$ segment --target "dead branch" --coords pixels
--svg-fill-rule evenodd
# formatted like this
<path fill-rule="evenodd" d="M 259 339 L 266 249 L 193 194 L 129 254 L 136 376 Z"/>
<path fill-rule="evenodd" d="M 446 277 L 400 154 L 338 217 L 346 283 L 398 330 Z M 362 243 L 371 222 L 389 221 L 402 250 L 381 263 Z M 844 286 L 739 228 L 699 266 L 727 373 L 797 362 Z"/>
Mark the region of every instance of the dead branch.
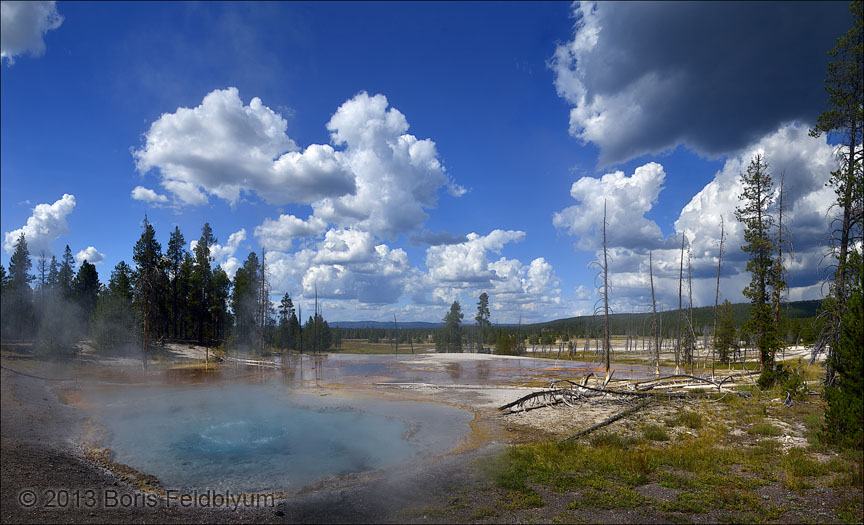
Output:
<path fill-rule="evenodd" d="M 594 431 L 610 424 L 648 406 L 653 400 L 651 399 L 647 399 L 634 406 L 615 415 L 593 426 L 583 430 L 563 440 L 564 442 L 577 439 Z"/>
<path fill-rule="evenodd" d="M 720 387 L 717 383 L 709 379 L 687 374 L 677 374 L 668 376 L 633 383 L 636 390 L 648 390 L 654 388 L 653 385 L 640 389 L 639 386 L 671 379 L 686 378 L 710 384 L 715 386 Z"/>

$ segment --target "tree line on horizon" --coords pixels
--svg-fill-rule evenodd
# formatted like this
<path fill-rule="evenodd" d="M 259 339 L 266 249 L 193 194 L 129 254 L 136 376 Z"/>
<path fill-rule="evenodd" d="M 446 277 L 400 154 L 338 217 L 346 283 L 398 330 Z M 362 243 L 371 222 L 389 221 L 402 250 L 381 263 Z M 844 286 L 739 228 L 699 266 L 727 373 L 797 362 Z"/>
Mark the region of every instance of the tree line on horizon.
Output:
<path fill-rule="evenodd" d="M 208 223 L 203 226 L 201 235 L 191 252 L 187 250 L 184 235 L 175 226 L 164 254 L 153 226 L 145 217 L 141 236 L 133 247 L 132 265 L 122 260 L 113 268 L 108 283 L 102 285 L 94 265 L 84 259 L 75 271 L 75 261 L 67 244 L 60 260 L 43 252 L 37 257 L 35 274 L 31 273 L 33 263 L 23 232 L 16 241 L 7 272 L 1 264 L 2 316 L 0 334 L 4 340 L 31 340 L 38 355 L 73 355 L 80 339 L 90 339 L 99 351 L 143 350 L 155 344 L 174 341 L 217 347 L 247 350 L 260 354 L 271 349 L 319 352 L 326 350 L 334 343 L 333 335 L 317 304 L 304 326 L 300 321 L 302 312 L 295 307 L 289 294 L 285 294 L 276 309 L 271 302 L 264 258 L 251 251 L 231 280 L 220 265 L 214 266 L 210 248 L 217 242 Z"/>

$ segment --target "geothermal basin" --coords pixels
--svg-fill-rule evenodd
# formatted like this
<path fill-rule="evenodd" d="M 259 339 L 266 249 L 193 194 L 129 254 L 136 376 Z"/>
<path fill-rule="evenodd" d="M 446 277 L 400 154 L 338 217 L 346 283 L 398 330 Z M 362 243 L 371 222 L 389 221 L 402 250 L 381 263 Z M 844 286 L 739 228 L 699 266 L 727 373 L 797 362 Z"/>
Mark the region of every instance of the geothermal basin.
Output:
<path fill-rule="evenodd" d="M 367 394 L 345 395 L 307 391 L 299 388 L 288 388 L 275 376 L 267 380 L 250 383 L 237 380 L 186 385 L 150 386 L 92 391 L 84 395 L 88 405 L 99 407 L 93 421 L 103 430 L 100 445 L 111 450 L 113 461 L 155 476 L 163 488 L 185 491 L 212 490 L 240 492 L 295 491 L 316 482 L 428 460 L 451 450 L 469 430 L 473 414 L 469 411 L 438 403 L 376 399 Z"/>

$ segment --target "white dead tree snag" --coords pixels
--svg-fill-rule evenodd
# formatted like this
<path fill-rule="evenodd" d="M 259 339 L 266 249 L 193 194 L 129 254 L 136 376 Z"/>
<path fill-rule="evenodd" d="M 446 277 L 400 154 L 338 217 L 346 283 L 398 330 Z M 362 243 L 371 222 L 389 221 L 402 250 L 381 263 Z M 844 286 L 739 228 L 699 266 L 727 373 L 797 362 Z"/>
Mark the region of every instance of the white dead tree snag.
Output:
<path fill-rule="evenodd" d="M 606 383 L 611 379 L 610 366 L 610 347 L 609 318 L 608 291 L 608 257 L 606 231 L 606 202 L 604 199 L 603 234 L 603 255 L 604 259 L 603 266 L 603 285 L 604 289 L 603 293 L 604 307 L 604 345 L 605 363 Z"/>
<path fill-rule="evenodd" d="M 716 333 L 717 323 L 717 317 L 719 297 L 719 288 L 724 244 L 725 230 L 723 218 L 721 214 L 721 231 L 719 248 L 718 253 L 718 264 L 715 294 L 714 317 L 712 336 L 713 340 L 712 345 L 712 379 L 715 374 L 715 363 L 716 357 L 717 337 Z"/>
<path fill-rule="evenodd" d="M 679 363 L 681 346 L 681 338 L 682 334 L 681 327 L 682 306 L 683 276 L 683 271 L 684 249 L 686 241 L 686 234 L 682 234 L 682 238 L 679 273 L 679 298 L 678 317 L 677 340 L 675 351 L 675 370 L 676 374 L 680 373 L 680 367 Z"/>
<path fill-rule="evenodd" d="M 653 274 L 653 265 L 652 252 L 649 251 L 649 273 L 651 288 L 652 305 L 653 315 L 653 331 L 655 360 L 655 376 L 659 377 L 660 373 L 659 365 L 660 357 L 660 352 L 659 329 L 654 287 Z"/>

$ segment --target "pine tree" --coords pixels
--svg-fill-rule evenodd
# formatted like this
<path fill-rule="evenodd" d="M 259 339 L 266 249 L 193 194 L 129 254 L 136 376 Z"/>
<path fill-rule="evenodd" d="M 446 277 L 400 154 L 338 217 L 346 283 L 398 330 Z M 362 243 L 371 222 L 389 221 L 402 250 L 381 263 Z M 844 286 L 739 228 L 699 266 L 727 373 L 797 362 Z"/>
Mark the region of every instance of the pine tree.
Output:
<path fill-rule="evenodd" d="M 74 273 L 74 265 L 75 261 L 70 249 L 69 245 L 66 245 L 64 251 L 58 275 L 58 287 L 63 298 L 70 299 L 74 293 L 73 287 Z"/>
<path fill-rule="evenodd" d="M 847 307 L 842 316 L 837 346 L 831 357 L 831 365 L 837 373 L 836 382 L 825 387 L 825 397 L 828 403 L 828 407 L 825 412 L 825 425 L 826 433 L 830 441 L 860 450 L 864 444 L 864 322 L 864 304 L 864 272 L 861 267 L 862 255 L 853 249 L 849 258 L 850 264 L 848 276 L 850 277 L 850 291 Z"/>
<path fill-rule="evenodd" d="M 211 289 L 209 293 L 211 300 L 211 320 L 213 328 L 213 335 L 218 341 L 222 341 L 226 339 L 232 322 L 230 313 L 227 308 L 230 291 L 231 281 L 227 274 L 220 265 L 213 272 L 211 283 Z"/>
<path fill-rule="evenodd" d="M 185 247 L 185 240 L 177 225 L 171 234 L 166 253 L 168 260 L 168 273 L 170 289 L 170 305 L 171 331 L 172 337 L 179 338 L 180 323 L 184 313 L 181 309 L 184 302 L 181 297 L 181 267 L 187 254 Z"/>
<path fill-rule="evenodd" d="M 46 281 L 47 288 L 50 290 L 55 290 L 59 287 L 60 279 L 60 270 L 59 265 L 56 258 L 52 254 L 51 260 L 49 264 L 49 268 Z"/>
<path fill-rule="evenodd" d="M 242 267 L 237 269 L 234 277 L 231 301 L 231 307 L 235 317 L 235 328 L 233 336 L 235 344 L 249 346 L 254 345 L 259 336 L 258 329 L 260 325 L 259 299 L 259 274 L 261 270 L 257 254 L 250 251 Z"/>
<path fill-rule="evenodd" d="M 440 352 L 462 352 L 462 339 L 461 322 L 464 316 L 461 310 L 461 306 L 458 301 L 454 301 L 451 306 L 449 311 L 444 317 L 444 326 L 439 330 L 436 342 L 436 350 Z"/>
<path fill-rule="evenodd" d="M 159 296 L 160 292 L 160 276 L 161 246 L 156 239 L 155 230 L 145 215 L 144 224 L 144 230 L 133 248 L 133 260 L 136 266 L 134 302 L 140 318 L 144 361 L 146 367 L 147 357 L 147 348 L 150 342 L 154 337 L 158 321 Z"/>
<path fill-rule="evenodd" d="M 774 364 L 774 356 L 780 345 L 773 319 L 773 314 L 770 302 L 775 262 L 773 245 L 770 234 L 773 224 L 773 218 L 769 212 L 772 201 L 772 182 L 768 167 L 761 154 L 757 154 L 751 161 L 745 173 L 741 175 L 743 190 L 739 197 L 743 204 L 736 208 L 735 214 L 738 221 L 744 224 L 744 237 L 746 244 L 741 248 L 750 255 L 746 268 L 751 273 L 751 283 L 743 290 L 743 294 L 751 300 L 752 308 L 747 324 L 748 330 L 753 336 L 760 355 L 761 371 L 760 384 L 763 388 L 773 384 L 775 375 Z"/>
<path fill-rule="evenodd" d="M 479 300 L 477 304 L 478 312 L 475 317 L 475 321 L 480 332 L 478 347 L 482 348 L 482 347 L 485 342 L 486 329 L 491 326 L 490 320 L 489 299 L 487 294 L 484 292 L 479 296 Z"/>
<path fill-rule="evenodd" d="M 32 263 L 24 233 L 22 232 L 14 245 L 14 250 L 9 262 L 8 283 L 5 288 L 5 294 L 7 303 L 2 322 L 6 327 L 6 332 L 19 339 L 29 337 L 33 335 L 34 314 L 32 292 L 30 284 L 36 277 L 30 274 Z"/>
<path fill-rule="evenodd" d="M 98 349 L 102 351 L 112 351 L 130 346 L 135 339 L 137 321 L 132 301 L 134 296 L 133 281 L 133 271 L 124 261 L 120 261 L 113 270 L 108 284 L 99 295 L 96 307 L 91 318 L 91 335 Z"/>
<path fill-rule="evenodd" d="M 75 299 L 81 308 L 82 315 L 84 320 L 88 320 L 96 306 L 97 302 L 100 285 L 97 272 L 94 265 L 84 260 L 81 265 L 77 274 L 74 280 Z"/>
<path fill-rule="evenodd" d="M 828 350 L 826 381 L 830 385 L 834 379 L 832 352 L 839 344 L 841 322 L 849 292 L 849 283 L 855 283 L 847 277 L 850 272 L 848 257 L 851 247 L 861 240 L 864 223 L 864 131 L 864 35 L 864 2 L 855 1 L 850 4 L 852 27 L 838 39 L 836 46 L 828 53 L 831 58 L 826 75 L 825 88 L 828 95 L 828 109 L 819 115 L 816 127 L 810 130 L 811 136 L 819 136 L 823 133 L 829 133 L 838 138 L 843 147 L 838 149 L 840 164 L 837 169 L 831 172 L 828 184 L 833 187 L 837 196 L 836 204 L 840 214 L 835 223 L 839 223 L 839 228 L 833 228 L 832 242 L 837 260 L 830 297 L 822 306 L 826 309 L 828 321 L 825 325 L 825 330 L 815 350 Z"/>
<path fill-rule="evenodd" d="M 115 267 L 111 274 L 108 286 L 109 291 L 131 302 L 134 294 L 133 282 L 134 278 L 132 269 L 128 264 L 121 260 Z"/>
<path fill-rule="evenodd" d="M 190 287 L 190 305 L 193 311 L 193 316 L 195 323 L 199 345 L 204 343 L 210 335 L 210 310 L 212 299 L 209 294 L 213 272 L 212 269 L 211 248 L 217 241 L 208 222 L 202 227 L 202 234 L 194 248 L 194 264 L 192 268 Z"/>
<path fill-rule="evenodd" d="M 283 349 L 292 349 L 294 346 L 294 335 L 292 322 L 292 317 L 296 321 L 293 302 L 289 294 L 285 293 L 280 303 L 279 310 L 278 339 L 278 346 Z"/>

